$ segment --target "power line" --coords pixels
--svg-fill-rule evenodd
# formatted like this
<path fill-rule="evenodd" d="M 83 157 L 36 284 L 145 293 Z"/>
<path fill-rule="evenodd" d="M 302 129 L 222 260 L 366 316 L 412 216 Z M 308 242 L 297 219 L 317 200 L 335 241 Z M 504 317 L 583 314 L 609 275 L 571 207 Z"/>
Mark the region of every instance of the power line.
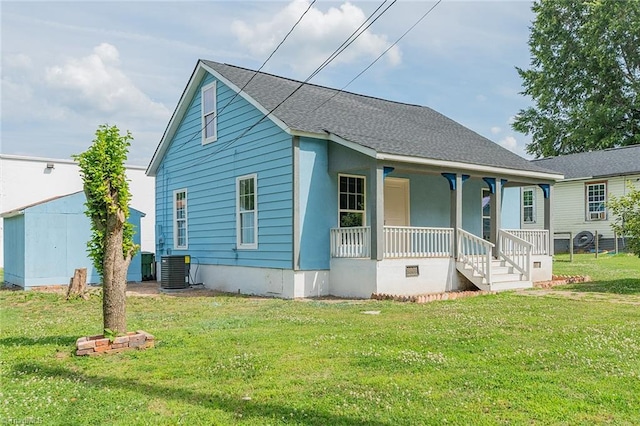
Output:
<path fill-rule="evenodd" d="M 267 118 L 278 108 L 288 100 L 310 80 L 330 64 L 334 60 L 350 45 L 358 38 L 375 22 L 395 4 L 398 0 L 394 0 L 381 12 L 372 20 L 373 17 L 388 0 L 384 0 L 380 6 L 349 36 L 345 42 L 344 42 L 320 65 L 302 82 L 298 86 L 298 87 L 264 115 L 255 123 L 246 129 L 239 135 L 230 141 L 219 146 L 218 149 L 205 156 L 199 161 L 193 164 L 192 167 L 195 167 L 201 164 L 217 153 L 227 148 L 241 138 Z M 366 22 L 370 22 L 361 32 L 360 30 Z"/>
<path fill-rule="evenodd" d="M 323 102 L 319 105 L 313 109 L 309 111 L 304 114 L 305 116 L 314 112 L 320 108 L 327 103 L 336 96 L 341 93 L 351 84 L 369 69 L 376 63 L 391 49 L 395 46 L 427 16 L 437 6 L 443 1 L 439 0 L 429 9 L 407 30 L 392 44 L 384 51 L 371 63 L 353 78 L 344 86 Z"/>
<path fill-rule="evenodd" d="M 208 122 L 205 122 L 205 125 L 193 134 L 192 137 L 178 147 L 174 152 L 179 152 L 183 147 L 195 139 L 195 137 L 201 134 L 201 132 L 229 106 L 251 82 L 255 77 L 264 67 L 267 63 L 279 49 L 302 20 L 304 17 L 316 2 L 318 0 L 313 0 L 304 12 L 285 36 L 258 69 L 231 99 L 222 107 L 220 111 L 217 110 Z"/>

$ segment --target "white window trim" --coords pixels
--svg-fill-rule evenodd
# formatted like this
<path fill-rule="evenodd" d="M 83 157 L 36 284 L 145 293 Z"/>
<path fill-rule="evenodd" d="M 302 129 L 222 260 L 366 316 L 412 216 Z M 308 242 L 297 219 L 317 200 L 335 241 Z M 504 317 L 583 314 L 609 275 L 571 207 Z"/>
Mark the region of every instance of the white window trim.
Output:
<path fill-rule="evenodd" d="M 173 192 L 173 243 L 175 250 L 181 250 L 188 249 L 188 193 L 186 188 L 175 190 Z M 177 194 L 181 193 L 184 192 L 186 201 L 185 206 L 185 246 L 178 246 L 178 230 L 177 205 L 176 198 Z"/>
<path fill-rule="evenodd" d="M 257 173 L 236 177 L 236 189 L 235 193 L 236 203 L 236 245 L 237 249 L 248 250 L 253 250 L 258 249 L 258 190 Z M 254 243 L 248 244 L 241 243 L 241 227 L 239 194 L 240 185 L 240 181 L 249 179 L 254 179 Z"/>
<path fill-rule="evenodd" d="M 217 141 L 217 86 L 215 81 L 211 83 L 202 87 L 201 92 L 201 111 L 202 145 L 204 145 Z M 214 132 L 213 136 L 206 138 L 206 125 L 204 105 L 204 92 L 209 89 L 213 88 L 214 106 L 213 112 L 214 116 L 213 120 Z"/>
<path fill-rule="evenodd" d="M 491 210 L 491 197 L 492 195 L 490 189 L 486 187 L 482 187 L 481 190 L 480 205 L 481 203 L 481 218 L 480 223 L 481 235 L 484 239 L 484 223 L 485 219 L 489 219 L 490 222 L 491 220 L 491 215 L 487 216 L 484 215 L 484 209 L 482 205 L 485 196 L 485 192 L 487 192 L 489 197 L 489 207 Z M 490 238 L 490 235 L 487 237 Z"/>
<path fill-rule="evenodd" d="M 608 220 L 608 210 L 607 212 L 606 202 L 608 198 L 608 181 L 597 181 L 595 182 L 589 182 L 585 183 L 585 218 L 587 222 L 593 222 L 604 221 Z M 604 185 L 604 198 L 603 202 L 605 207 L 603 211 L 604 217 L 592 219 L 590 214 L 589 205 L 589 187 L 598 185 Z"/>
<path fill-rule="evenodd" d="M 362 175 L 346 174 L 338 174 L 338 183 L 337 194 L 338 210 L 337 214 L 338 220 L 338 227 L 341 227 L 340 212 L 352 213 L 363 213 L 363 222 L 362 227 L 367 226 L 367 189 L 366 176 Z M 363 188 L 364 206 L 364 210 L 354 210 L 344 209 L 344 210 L 340 208 L 340 193 L 341 195 L 340 186 L 340 177 L 350 177 L 363 179 Z"/>
<path fill-rule="evenodd" d="M 525 224 L 535 224 L 537 220 L 536 213 L 537 213 L 536 208 L 536 192 L 535 188 L 522 188 L 522 199 L 521 206 L 522 222 Z M 525 210 L 525 206 L 524 201 L 525 203 L 524 193 L 529 191 L 532 193 L 532 206 L 531 204 L 532 211 L 532 217 L 531 221 L 526 221 L 524 212 Z"/>

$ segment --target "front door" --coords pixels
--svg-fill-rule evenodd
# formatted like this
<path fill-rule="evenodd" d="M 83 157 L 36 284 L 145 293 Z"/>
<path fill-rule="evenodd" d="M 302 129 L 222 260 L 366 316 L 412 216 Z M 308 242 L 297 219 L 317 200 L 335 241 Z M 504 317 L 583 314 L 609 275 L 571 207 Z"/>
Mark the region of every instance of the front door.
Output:
<path fill-rule="evenodd" d="M 409 179 L 393 178 L 386 177 L 384 181 L 384 225 L 389 226 L 409 226 L 410 222 L 409 211 Z"/>

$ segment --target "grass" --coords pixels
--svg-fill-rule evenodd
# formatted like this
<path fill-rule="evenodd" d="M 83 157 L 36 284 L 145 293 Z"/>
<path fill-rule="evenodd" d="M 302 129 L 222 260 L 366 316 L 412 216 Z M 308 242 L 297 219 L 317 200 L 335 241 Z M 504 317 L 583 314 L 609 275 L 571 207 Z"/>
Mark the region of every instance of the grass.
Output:
<path fill-rule="evenodd" d="M 619 254 L 615 255 L 607 254 L 600 255 L 596 259 L 594 254 L 575 254 L 573 262 L 569 262 L 569 255 L 556 255 L 553 269 L 555 274 L 572 275 L 587 275 L 591 277 L 593 282 L 581 284 L 574 284 L 561 287 L 578 292 L 591 292 L 640 295 L 640 257 L 630 254 Z"/>
<path fill-rule="evenodd" d="M 637 424 L 640 417 L 640 307 L 634 304 L 578 300 L 508 293 L 420 305 L 373 301 L 292 301 L 225 296 L 207 297 L 128 297 L 128 322 L 131 330 L 143 329 L 157 336 L 157 348 L 96 358 L 71 356 L 76 337 L 100 332 L 102 300 L 96 295 L 88 301 L 65 301 L 61 294 L 1 291 L 0 296 L 0 422 L 62 424 L 182 424 L 301 425 L 528 424 Z"/>

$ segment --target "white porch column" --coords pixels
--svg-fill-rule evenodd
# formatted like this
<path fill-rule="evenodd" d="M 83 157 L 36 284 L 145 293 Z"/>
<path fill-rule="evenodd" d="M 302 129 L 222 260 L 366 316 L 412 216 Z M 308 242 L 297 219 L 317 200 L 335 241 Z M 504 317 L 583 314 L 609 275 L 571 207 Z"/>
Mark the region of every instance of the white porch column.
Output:
<path fill-rule="evenodd" d="M 548 252 L 550 256 L 554 256 L 554 240 L 553 217 L 552 205 L 553 189 L 553 185 L 545 184 L 539 185 L 543 192 L 544 198 L 544 229 L 548 231 L 549 235 L 549 243 Z"/>
<path fill-rule="evenodd" d="M 370 170 L 370 177 L 368 180 L 368 208 L 370 213 L 371 243 L 371 259 L 376 260 L 382 260 L 384 251 L 384 168 L 380 165 L 373 165 Z"/>
<path fill-rule="evenodd" d="M 493 254 L 497 257 L 499 248 L 498 246 L 499 240 L 498 235 L 501 224 L 501 210 L 502 202 L 501 198 L 502 194 L 502 184 L 501 179 L 495 179 L 492 186 L 490 185 L 491 192 L 490 199 L 490 242 L 496 246 L 496 253 Z"/>
<path fill-rule="evenodd" d="M 442 176 L 448 180 L 451 192 L 450 195 L 450 227 L 453 228 L 453 249 L 454 257 L 457 257 L 458 248 L 457 247 L 457 230 L 462 228 L 462 189 L 463 183 L 468 177 L 468 175 L 464 175 L 451 173 L 442 173 Z"/>

